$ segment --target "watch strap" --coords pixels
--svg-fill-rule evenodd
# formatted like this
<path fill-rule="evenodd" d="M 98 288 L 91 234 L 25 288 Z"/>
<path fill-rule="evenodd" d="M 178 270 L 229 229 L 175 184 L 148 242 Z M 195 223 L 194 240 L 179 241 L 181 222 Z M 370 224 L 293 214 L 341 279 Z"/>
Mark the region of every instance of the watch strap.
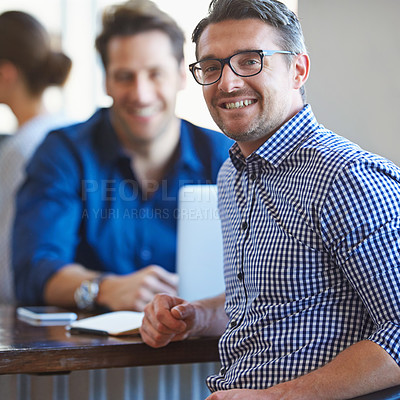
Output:
<path fill-rule="evenodd" d="M 102 274 L 90 280 L 84 280 L 79 287 L 75 290 L 74 294 L 74 298 L 78 309 L 85 310 L 89 311 L 94 309 L 96 306 L 96 300 L 98 296 L 99 292 L 99 288 L 102 281 L 106 276 L 108 274 Z"/>

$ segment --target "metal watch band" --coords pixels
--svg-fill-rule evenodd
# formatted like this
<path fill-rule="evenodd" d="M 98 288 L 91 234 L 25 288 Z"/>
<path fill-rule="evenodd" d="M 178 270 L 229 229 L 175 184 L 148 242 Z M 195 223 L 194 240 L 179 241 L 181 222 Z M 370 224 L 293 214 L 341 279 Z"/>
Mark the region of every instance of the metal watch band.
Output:
<path fill-rule="evenodd" d="M 95 278 L 90 280 L 86 280 L 82 282 L 80 286 L 75 290 L 74 297 L 77 307 L 81 310 L 85 310 L 89 311 L 94 309 L 96 305 L 96 300 L 99 292 L 99 288 L 101 281 L 105 278 L 106 274 L 102 274 Z"/>

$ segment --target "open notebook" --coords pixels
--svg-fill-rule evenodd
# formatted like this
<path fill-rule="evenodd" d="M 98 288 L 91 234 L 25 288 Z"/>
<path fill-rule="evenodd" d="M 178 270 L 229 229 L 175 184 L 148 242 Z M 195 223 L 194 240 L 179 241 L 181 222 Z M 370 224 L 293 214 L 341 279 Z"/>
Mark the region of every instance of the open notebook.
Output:
<path fill-rule="evenodd" d="M 126 311 L 116 311 L 81 319 L 73 322 L 65 328 L 72 333 L 84 333 L 117 336 L 139 334 L 139 329 L 141 325 L 144 314 L 142 312 Z"/>
<path fill-rule="evenodd" d="M 179 194 L 178 207 L 179 211 L 178 218 L 177 245 L 177 272 L 179 276 L 179 296 L 189 301 L 217 295 L 225 291 L 223 275 L 223 255 L 222 234 L 218 210 L 217 185 L 188 185 L 181 188 Z"/>

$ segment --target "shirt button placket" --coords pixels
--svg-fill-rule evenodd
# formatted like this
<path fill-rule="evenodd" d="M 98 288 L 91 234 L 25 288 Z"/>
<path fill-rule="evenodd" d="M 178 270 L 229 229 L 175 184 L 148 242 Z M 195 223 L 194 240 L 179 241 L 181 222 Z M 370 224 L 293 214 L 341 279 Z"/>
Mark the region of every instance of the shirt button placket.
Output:
<path fill-rule="evenodd" d="M 238 262 L 237 267 L 237 277 L 242 283 L 244 276 L 242 269 L 241 262 Z M 244 220 L 241 224 L 241 229 L 242 233 L 245 233 L 248 228 L 248 223 L 245 221 Z M 242 237 L 242 241 L 244 238 L 245 237 Z M 243 246 L 243 243 L 242 244 Z"/>

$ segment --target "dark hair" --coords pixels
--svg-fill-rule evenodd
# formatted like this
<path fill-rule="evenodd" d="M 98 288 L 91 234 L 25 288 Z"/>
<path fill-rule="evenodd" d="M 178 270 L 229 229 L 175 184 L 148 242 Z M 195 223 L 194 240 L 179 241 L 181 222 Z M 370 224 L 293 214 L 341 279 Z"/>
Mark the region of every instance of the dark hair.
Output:
<path fill-rule="evenodd" d="M 50 38 L 46 30 L 35 18 L 28 14 L 20 11 L 7 11 L 0 15 L 0 62 L 4 61 L 8 61 L 15 65 L 22 73 L 25 79 L 28 88 L 33 95 L 41 94 L 47 87 L 52 85 L 61 86 L 65 83 L 71 68 L 72 63 L 70 58 L 63 53 L 52 50 L 50 46 Z"/>
<path fill-rule="evenodd" d="M 301 26 L 295 14 L 284 4 L 276 0 L 212 0 L 209 6 L 209 15 L 198 23 L 192 35 L 192 41 L 198 45 L 198 41 L 205 28 L 210 24 L 219 22 L 230 19 L 234 19 L 238 20 L 242 19 L 253 18 L 259 19 L 276 28 L 279 36 L 280 44 L 283 50 L 291 51 L 297 53 L 301 53 L 306 51 Z"/>
<path fill-rule="evenodd" d="M 131 0 L 121 5 L 115 5 L 108 8 L 104 11 L 102 22 L 104 28 L 96 40 L 96 47 L 100 54 L 104 67 L 107 68 L 108 63 L 107 46 L 110 40 L 116 36 L 128 36 L 133 35 L 147 31 L 158 30 L 168 35 L 170 39 L 174 55 L 179 64 L 183 60 L 184 56 L 183 48 L 185 39 L 183 31 L 171 17 L 162 11 L 150 0 Z"/>

